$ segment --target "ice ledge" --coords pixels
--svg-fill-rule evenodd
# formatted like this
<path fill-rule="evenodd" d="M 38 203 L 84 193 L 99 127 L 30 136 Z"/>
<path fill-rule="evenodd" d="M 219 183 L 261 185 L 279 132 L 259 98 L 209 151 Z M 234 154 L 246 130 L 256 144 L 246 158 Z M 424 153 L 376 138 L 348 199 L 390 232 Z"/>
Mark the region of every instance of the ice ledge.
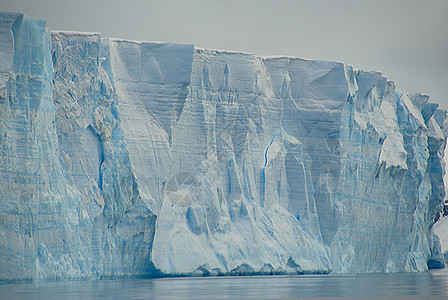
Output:
<path fill-rule="evenodd" d="M 90 32 L 74 31 L 56 30 L 51 30 L 51 33 L 55 35 L 63 35 L 67 37 L 76 36 L 81 36 L 85 37 L 90 36 L 101 36 L 101 33 L 97 32 Z"/>
<path fill-rule="evenodd" d="M 130 43 L 139 45 L 144 44 L 166 45 L 178 45 L 189 46 L 193 46 L 193 44 L 189 43 L 168 42 L 158 41 L 148 41 L 136 40 L 132 40 L 120 38 L 109 37 L 105 37 L 103 38 L 107 39 L 112 42 L 119 43 Z"/>
<path fill-rule="evenodd" d="M 310 62 L 330 63 L 332 64 L 345 65 L 345 62 L 341 61 L 337 61 L 321 60 L 305 58 L 295 56 L 281 55 L 260 55 L 262 56 L 257 56 L 264 60 L 283 60 L 287 59 L 294 60 L 298 60 Z"/>

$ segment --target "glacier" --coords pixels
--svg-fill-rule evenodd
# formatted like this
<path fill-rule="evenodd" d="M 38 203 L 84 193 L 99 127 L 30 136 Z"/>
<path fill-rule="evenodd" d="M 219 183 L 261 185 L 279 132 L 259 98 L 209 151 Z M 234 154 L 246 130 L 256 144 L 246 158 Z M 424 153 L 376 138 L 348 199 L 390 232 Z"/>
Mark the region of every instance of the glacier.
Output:
<path fill-rule="evenodd" d="M 292 274 L 426 271 L 428 267 L 445 266 L 439 240 L 432 227 L 443 205 L 445 164 L 443 159 L 448 126 L 446 113 L 424 95 L 404 92 L 380 73 L 360 70 L 344 63 L 308 60 L 292 57 L 262 57 L 246 53 L 198 48 L 190 44 L 143 42 L 103 37 L 99 34 L 48 30 L 45 21 L 17 13 L 1 12 L 0 21 L 0 280 L 42 280 L 120 277 L 124 276 Z"/>

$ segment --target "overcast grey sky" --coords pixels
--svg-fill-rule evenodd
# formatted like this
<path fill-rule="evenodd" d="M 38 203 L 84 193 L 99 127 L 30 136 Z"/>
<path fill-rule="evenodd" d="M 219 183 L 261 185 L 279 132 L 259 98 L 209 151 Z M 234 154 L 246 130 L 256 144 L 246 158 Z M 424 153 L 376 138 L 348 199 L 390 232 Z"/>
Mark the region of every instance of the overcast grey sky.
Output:
<path fill-rule="evenodd" d="M 325 0 L 303 1 L 281 0 L 271 1 L 239 0 L 172 0 L 158 1 L 130 0 L 126 1 L 108 0 L 0 0 L 0 10 L 23 12 L 30 16 L 46 19 L 48 28 L 56 30 L 92 31 L 101 32 L 103 36 L 140 40 L 192 43 L 199 47 L 243 51 L 263 55 L 288 55 L 312 59 L 344 61 L 362 69 L 382 71 L 391 80 L 404 90 L 429 94 L 432 102 L 440 103 L 443 109 L 448 109 L 448 0 L 373 0 L 369 1 L 355 0 Z"/>

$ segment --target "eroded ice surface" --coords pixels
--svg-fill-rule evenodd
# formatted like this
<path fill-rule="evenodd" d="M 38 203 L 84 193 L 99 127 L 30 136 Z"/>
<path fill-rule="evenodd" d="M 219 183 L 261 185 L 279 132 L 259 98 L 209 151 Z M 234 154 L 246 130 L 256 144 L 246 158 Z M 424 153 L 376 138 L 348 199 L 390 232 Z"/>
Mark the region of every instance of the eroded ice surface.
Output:
<path fill-rule="evenodd" d="M 98 278 L 113 276 L 176 274 L 188 275 L 273 273 L 384 272 L 420 271 L 443 263 L 439 241 L 432 231 L 435 216 L 441 209 L 444 196 L 443 184 L 446 113 L 430 102 L 427 96 L 403 92 L 380 73 L 358 70 L 344 63 L 313 61 L 287 57 L 261 57 L 251 54 L 203 49 L 186 44 L 140 42 L 103 38 L 97 33 L 49 32 L 44 21 L 17 14 L 1 13 L 0 18 L 0 178 L 0 279 Z"/>

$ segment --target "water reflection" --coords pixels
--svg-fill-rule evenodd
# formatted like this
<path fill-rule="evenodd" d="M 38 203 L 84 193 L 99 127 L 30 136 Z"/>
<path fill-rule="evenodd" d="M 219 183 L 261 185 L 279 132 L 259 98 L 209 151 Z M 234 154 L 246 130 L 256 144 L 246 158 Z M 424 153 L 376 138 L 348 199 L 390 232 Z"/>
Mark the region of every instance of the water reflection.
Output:
<path fill-rule="evenodd" d="M 437 296 L 448 296 L 448 270 L 438 270 L 424 273 L 374 274 L 341 275 L 291 276 L 224 277 L 196 278 L 129 279 L 114 280 L 53 282 L 0 284 L 0 299 L 7 299 L 132 299 L 146 299 L 150 298 L 161 299 L 265 299 L 346 297 L 354 298 L 377 297 L 391 297 L 406 298 L 410 296 L 430 297 Z"/>

